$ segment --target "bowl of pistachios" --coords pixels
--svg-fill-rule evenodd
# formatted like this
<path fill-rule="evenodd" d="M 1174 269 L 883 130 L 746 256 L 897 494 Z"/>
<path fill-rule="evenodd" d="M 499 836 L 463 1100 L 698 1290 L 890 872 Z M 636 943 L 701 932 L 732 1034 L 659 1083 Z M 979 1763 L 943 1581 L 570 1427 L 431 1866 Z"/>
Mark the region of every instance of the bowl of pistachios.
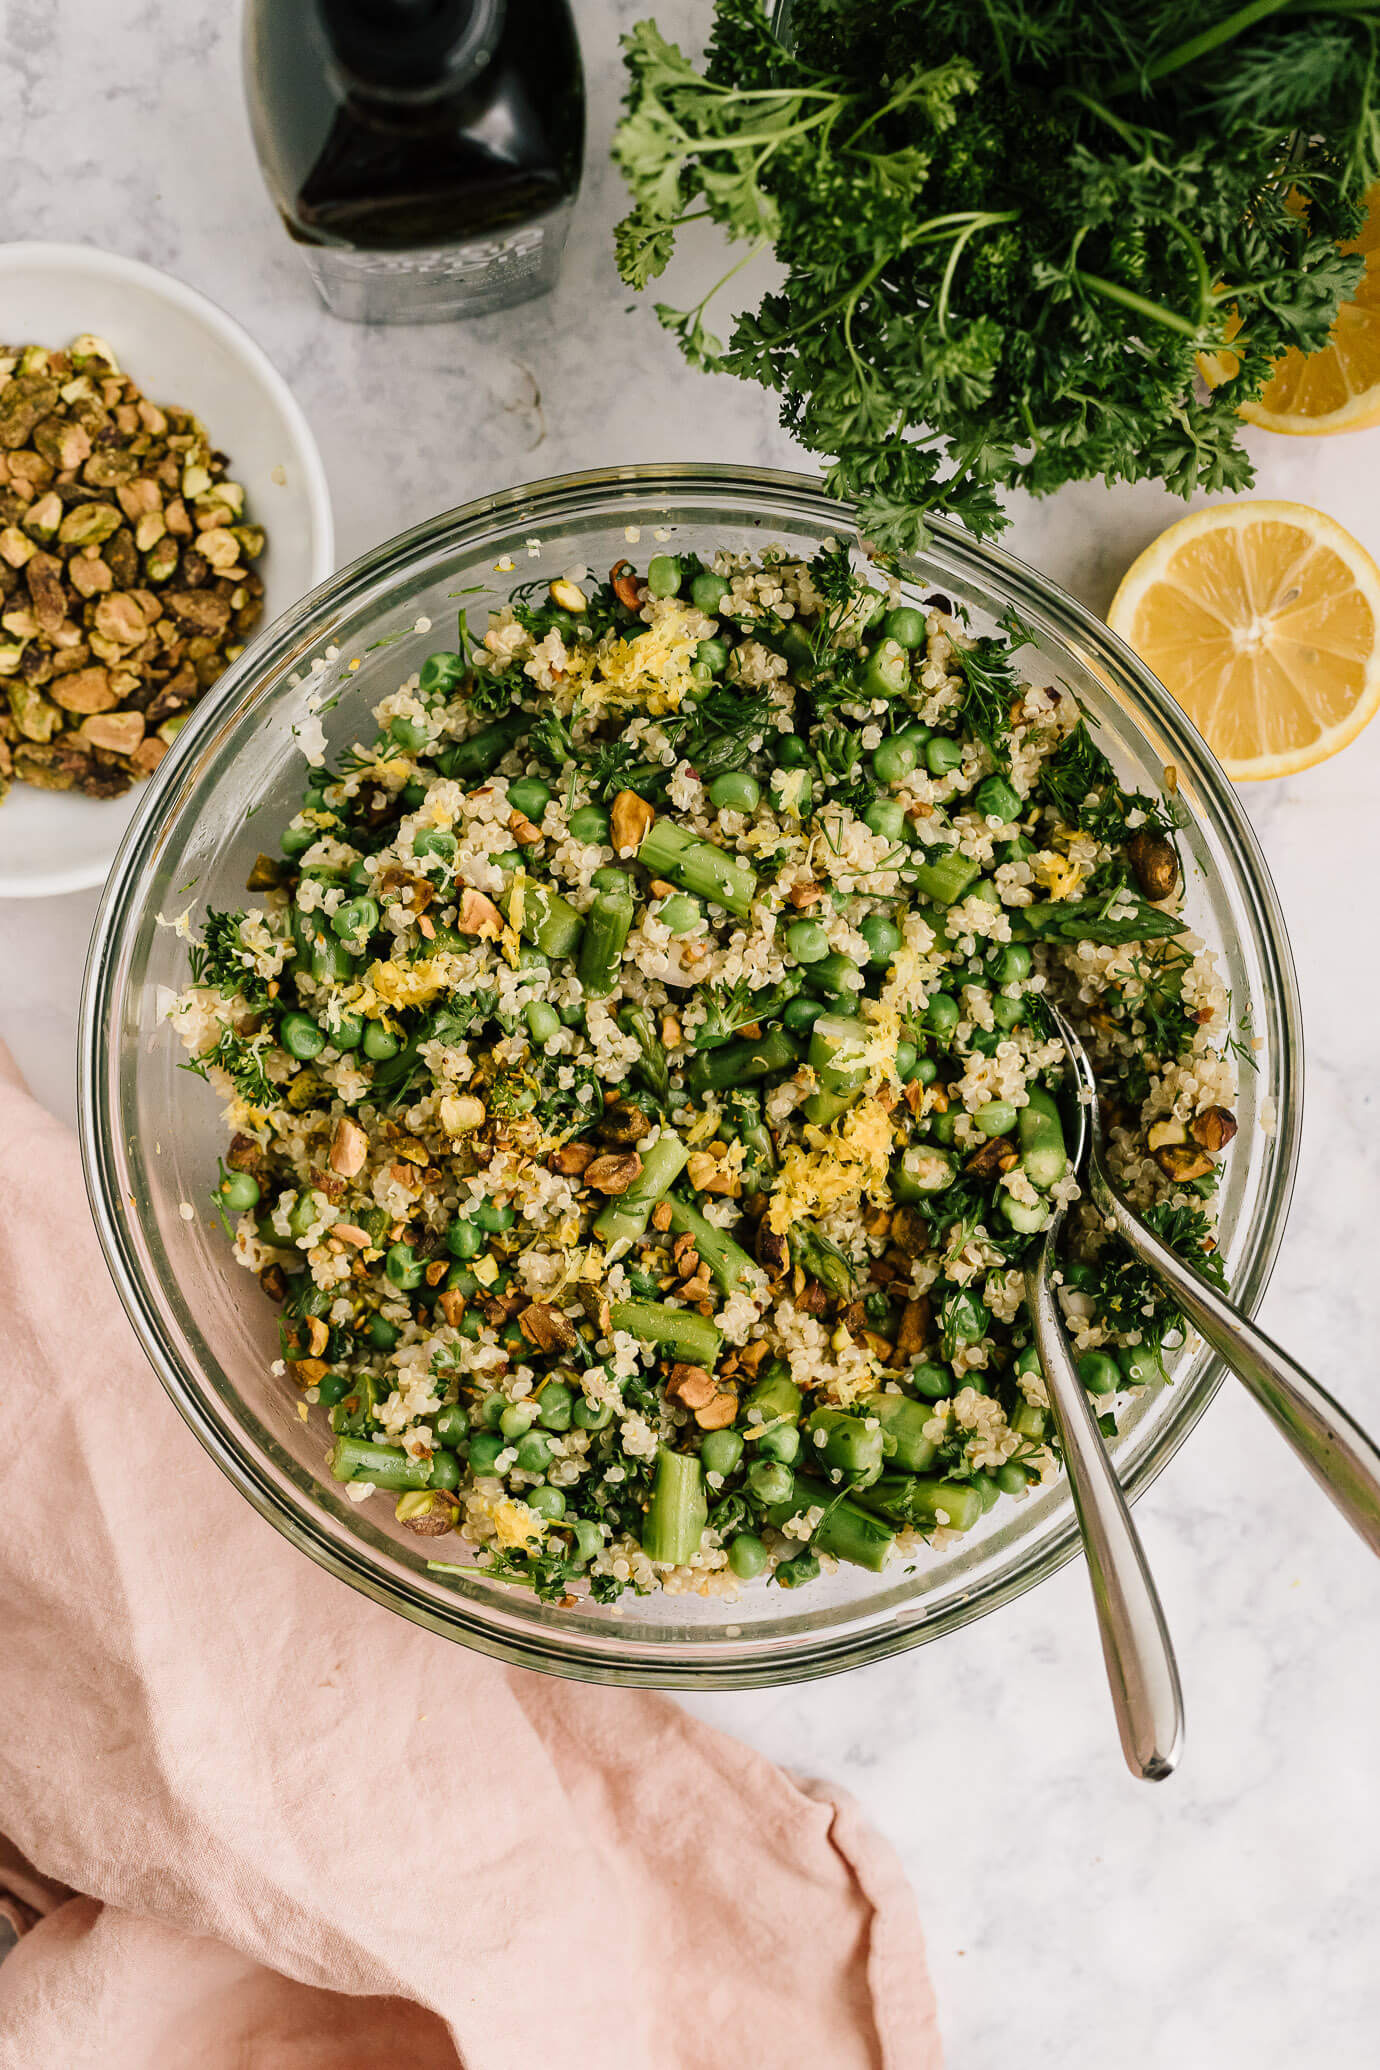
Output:
<path fill-rule="evenodd" d="M 82 246 L 22 243 L 0 246 L 0 897 L 70 892 L 101 883 L 138 800 L 198 701 L 264 625 L 333 570 L 333 527 L 323 465 L 302 411 L 267 357 L 239 325 L 200 293 L 140 262 Z"/>

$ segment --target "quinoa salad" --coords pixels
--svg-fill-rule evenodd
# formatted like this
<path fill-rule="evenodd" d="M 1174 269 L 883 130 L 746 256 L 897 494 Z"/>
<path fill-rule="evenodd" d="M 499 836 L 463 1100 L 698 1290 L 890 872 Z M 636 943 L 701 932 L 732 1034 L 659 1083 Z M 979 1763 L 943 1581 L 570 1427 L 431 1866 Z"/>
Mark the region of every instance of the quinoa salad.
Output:
<path fill-rule="evenodd" d="M 913 604 L 886 570 L 829 541 L 815 556 L 677 553 L 532 583 L 386 695 L 349 751 L 308 770 L 303 806 L 250 874 L 244 910 L 206 913 L 171 1017 L 197 1071 L 224 1101 L 229 1140 L 212 1195 L 237 1258 L 280 1311 L 278 1373 L 322 1432 L 322 1474 L 427 1539 L 433 1568 L 483 1572 L 568 1606 L 654 1590 L 728 1597 L 754 1581 L 796 1589 L 845 1561 L 875 1571 L 968 1532 L 988 1509 L 1057 1475 L 1057 1445 L 1023 1292 L 1023 1264 L 1057 1204 L 1069 1203 L 1058 1292 L 1081 1375 L 1109 1433 L 1132 1395 L 1160 1384 L 1180 1320 L 1156 1282 L 1107 1233 L 1068 1166 L 1060 1105 L 1070 1076 L 1049 1003 L 1071 1014 L 1094 1055 L 1114 1172 L 1162 1237 L 1220 1285 L 1213 1200 L 1235 1121 L 1238 1042 L 1213 957 L 1184 921 L 1175 798 L 1124 790 L 1069 692 L 1024 680 L 1020 623 L 976 638 L 944 597 Z"/>

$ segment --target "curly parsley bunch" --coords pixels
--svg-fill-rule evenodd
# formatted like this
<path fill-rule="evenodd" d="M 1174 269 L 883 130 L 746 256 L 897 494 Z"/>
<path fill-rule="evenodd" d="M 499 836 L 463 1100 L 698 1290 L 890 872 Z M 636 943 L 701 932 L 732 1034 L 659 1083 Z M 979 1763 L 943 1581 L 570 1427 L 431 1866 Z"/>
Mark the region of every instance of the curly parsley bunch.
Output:
<path fill-rule="evenodd" d="M 914 548 L 935 512 L 989 535 L 1005 525 L 997 493 L 1012 486 L 1043 494 L 1070 480 L 1158 478 L 1177 493 L 1244 488 L 1254 479 L 1236 415 L 1287 349 L 1318 350 L 1364 267 L 1341 247 L 1359 229 L 1367 187 L 1380 175 L 1379 10 L 1371 0 L 1204 1 L 1190 36 L 1178 0 L 796 0 L 787 48 L 758 0 L 719 0 L 702 72 L 645 21 L 624 40 L 631 86 L 614 146 L 635 202 L 616 234 L 620 273 L 638 288 L 666 269 L 681 224 L 708 216 L 754 252 L 772 247 L 786 279 L 720 343 L 705 330 L 704 307 L 657 309 L 692 363 L 758 381 L 781 394 L 781 422 L 812 451 L 831 457 L 830 490 L 859 503 L 862 526 L 881 548 Z M 1197 356 L 1222 351 L 1229 339 L 1235 372 L 1207 391 Z"/>

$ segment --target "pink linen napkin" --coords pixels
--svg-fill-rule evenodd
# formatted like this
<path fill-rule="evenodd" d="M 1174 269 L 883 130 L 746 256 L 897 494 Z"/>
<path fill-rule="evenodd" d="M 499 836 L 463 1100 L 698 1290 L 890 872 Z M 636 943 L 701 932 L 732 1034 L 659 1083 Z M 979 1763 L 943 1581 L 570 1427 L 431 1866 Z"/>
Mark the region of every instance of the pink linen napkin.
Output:
<path fill-rule="evenodd" d="M 0 1969 L 0 2070 L 534 2070 L 940 2070 L 941 2054 L 918 1922 L 898 1862 L 845 1799 L 808 1787 L 653 1695 L 564 1684 L 492 1663 L 411 1626 L 317 1570 L 253 1512 L 204 1455 L 152 1375 L 113 1293 L 89 1218 L 75 1143 L 20 1087 L 0 1045 L 0 1401 L 0 1901 L 0 1912 L 26 1931 Z"/>

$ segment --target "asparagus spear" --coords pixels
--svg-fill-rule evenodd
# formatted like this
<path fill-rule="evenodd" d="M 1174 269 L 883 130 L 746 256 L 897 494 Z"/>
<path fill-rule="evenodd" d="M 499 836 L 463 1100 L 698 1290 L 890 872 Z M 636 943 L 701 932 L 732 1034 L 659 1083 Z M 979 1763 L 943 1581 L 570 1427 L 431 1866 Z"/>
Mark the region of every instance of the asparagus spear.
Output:
<path fill-rule="evenodd" d="M 808 1059 L 817 1077 L 819 1089 L 807 1099 L 803 1110 L 807 1121 L 825 1127 L 851 1104 L 867 1081 L 866 1027 L 859 1020 L 822 1014 L 812 1028 Z"/>
<path fill-rule="evenodd" d="M 882 1571 L 896 1535 L 882 1519 L 848 1498 L 839 1499 L 836 1492 L 824 1483 L 802 1475 L 797 1477 L 791 1500 L 768 1508 L 767 1521 L 779 1529 L 792 1517 L 816 1505 L 826 1511 L 810 1542 L 833 1557 L 876 1571 Z"/>
<path fill-rule="evenodd" d="M 708 1091 L 722 1091 L 744 1082 L 773 1075 L 795 1064 L 799 1057 L 799 1048 L 794 1038 L 783 1028 L 772 1028 L 758 1040 L 729 1043 L 697 1056 L 686 1073 L 686 1087 L 697 1098 Z"/>
<path fill-rule="evenodd" d="M 607 888 L 598 890 L 587 914 L 579 949 L 578 974 L 586 996 L 597 999 L 608 996 L 616 987 L 624 947 L 635 916 L 635 903 L 629 886 L 618 889 Z"/>
<path fill-rule="evenodd" d="M 1045 1192 L 1067 1173 L 1068 1165 L 1059 1110 L 1052 1096 L 1040 1086 L 1031 1084 L 1028 1088 L 1026 1105 L 1019 1110 L 1018 1122 L 1022 1167 L 1033 1185 Z"/>
<path fill-rule="evenodd" d="M 745 862 L 710 842 L 689 833 L 664 817 L 656 820 L 638 849 L 638 861 L 655 876 L 663 877 L 694 894 L 718 904 L 740 918 L 748 918 L 757 888 L 756 877 Z"/>
<path fill-rule="evenodd" d="M 522 937 L 553 960 L 573 955 L 585 923 L 577 910 L 551 886 L 528 879 L 523 884 L 522 917 L 519 931 Z M 510 888 L 499 900 L 504 916 L 508 916 L 513 894 Z"/>
<path fill-rule="evenodd" d="M 664 1196 L 686 1163 L 689 1153 L 681 1139 L 671 1130 L 663 1128 L 656 1140 L 642 1154 L 642 1171 L 622 1195 L 613 1197 L 594 1222 L 594 1232 L 607 1247 L 617 1243 L 628 1247 L 644 1234 L 651 1211 Z"/>
<path fill-rule="evenodd" d="M 654 1346 L 673 1359 L 713 1369 L 723 1339 L 713 1322 L 692 1310 L 638 1300 L 612 1302 L 610 1312 L 611 1326 Z"/>
<path fill-rule="evenodd" d="M 401 1448 L 376 1445 L 369 1439 L 340 1435 L 332 1449 L 331 1470 L 333 1477 L 340 1481 L 365 1480 L 385 1488 L 404 1489 L 426 1488 L 431 1482 L 432 1460 L 414 1458 Z"/>
<path fill-rule="evenodd" d="M 675 1452 L 663 1446 L 658 1455 L 651 1497 L 642 1530 L 642 1547 L 648 1558 L 658 1563 L 681 1564 L 688 1562 L 699 1548 L 708 1515 L 699 1458 L 694 1454 Z"/>
<path fill-rule="evenodd" d="M 519 710 L 511 712 L 459 743 L 446 748 L 438 756 L 438 764 L 444 776 L 462 781 L 478 780 L 491 774 L 498 766 L 509 749 L 531 727 L 532 715 Z"/>
<path fill-rule="evenodd" d="M 907 874 L 920 894 L 945 909 L 962 898 L 980 874 L 980 864 L 960 854 L 956 850 L 911 866 Z"/>
<path fill-rule="evenodd" d="M 671 1226 L 675 1233 L 693 1233 L 697 1251 L 718 1287 L 726 1294 L 731 1294 L 753 1269 L 753 1260 L 727 1233 L 711 1224 L 698 1209 L 673 1193 L 670 1197 Z"/>

